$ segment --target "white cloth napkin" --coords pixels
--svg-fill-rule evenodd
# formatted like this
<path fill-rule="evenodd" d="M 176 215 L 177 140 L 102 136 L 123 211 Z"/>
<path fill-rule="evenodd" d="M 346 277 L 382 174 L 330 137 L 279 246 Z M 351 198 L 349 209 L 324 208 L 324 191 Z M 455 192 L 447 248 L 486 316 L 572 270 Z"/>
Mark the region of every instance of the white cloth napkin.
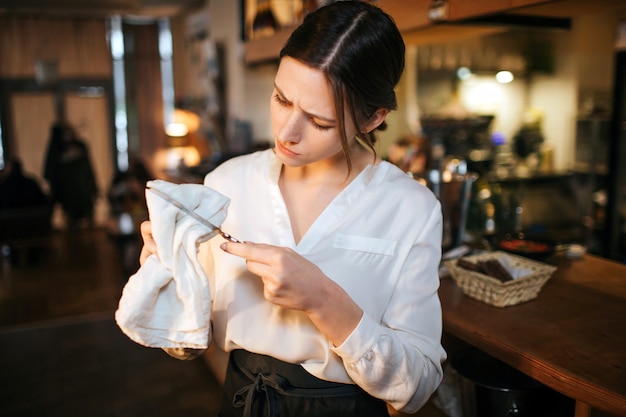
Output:
<path fill-rule="evenodd" d="M 197 258 L 199 244 L 215 236 L 216 232 L 186 214 L 148 188 L 146 192 L 147 204 L 158 255 L 151 255 L 125 285 L 115 316 L 118 326 L 131 340 L 148 347 L 206 349 L 210 342 L 210 290 L 208 280 Z M 219 227 L 225 219 L 230 200 L 211 188 L 198 184 L 175 184 L 160 180 L 148 181 L 148 186 L 163 192 Z"/>

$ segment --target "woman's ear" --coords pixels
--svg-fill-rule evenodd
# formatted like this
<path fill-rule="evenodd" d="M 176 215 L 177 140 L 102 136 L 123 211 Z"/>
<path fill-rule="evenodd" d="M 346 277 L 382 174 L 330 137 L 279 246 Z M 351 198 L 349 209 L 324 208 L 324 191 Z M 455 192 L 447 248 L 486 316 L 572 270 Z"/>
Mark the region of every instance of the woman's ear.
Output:
<path fill-rule="evenodd" d="M 384 121 L 386 117 L 389 113 L 388 109 L 379 108 L 367 121 L 363 127 L 363 132 L 368 133 L 372 131 L 378 127 Z"/>

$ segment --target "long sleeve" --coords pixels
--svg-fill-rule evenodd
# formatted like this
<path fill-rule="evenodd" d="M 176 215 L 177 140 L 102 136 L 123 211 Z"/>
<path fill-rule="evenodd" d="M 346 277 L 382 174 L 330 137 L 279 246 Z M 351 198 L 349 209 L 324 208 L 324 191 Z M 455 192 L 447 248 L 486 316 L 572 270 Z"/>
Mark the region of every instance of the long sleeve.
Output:
<path fill-rule="evenodd" d="M 441 217 L 436 205 L 423 231 L 408 255 L 388 307 L 380 323 L 366 313 L 357 328 L 341 346 L 332 350 L 342 358 L 348 373 L 354 382 L 371 394 L 388 402 L 396 409 L 411 413 L 417 411 L 437 388 L 443 376 L 442 365 L 445 355 L 440 345 L 442 320 L 440 304 L 437 291 L 439 285 L 438 268 L 440 255 Z"/>

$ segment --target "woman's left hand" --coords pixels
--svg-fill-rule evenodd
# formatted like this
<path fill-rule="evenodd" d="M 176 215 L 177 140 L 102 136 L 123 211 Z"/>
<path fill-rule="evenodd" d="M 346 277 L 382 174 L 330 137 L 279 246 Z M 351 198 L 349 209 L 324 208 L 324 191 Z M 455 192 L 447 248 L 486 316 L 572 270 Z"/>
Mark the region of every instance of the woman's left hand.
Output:
<path fill-rule="evenodd" d="M 267 301 L 287 309 L 299 310 L 304 312 L 333 345 L 338 346 L 350 335 L 361 319 L 363 311 L 339 285 L 328 277 L 314 264 L 292 250 L 288 248 L 248 242 L 243 243 L 224 242 L 220 247 L 226 252 L 246 259 L 247 267 L 250 272 L 260 277 L 264 285 L 264 296 Z"/>
<path fill-rule="evenodd" d="M 264 296 L 267 301 L 288 309 L 305 311 L 315 309 L 323 292 L 324 285 L 334 284 L 318 267 L 300 255 L 288 248 L 264 244 L 259 244 L 248 242 L 244 244 L 238 243 L 226 242 L 221 245 L 222 250 L 239 257 L 245 258 L 248 270 L 261 278 L 264 285 Z"/>

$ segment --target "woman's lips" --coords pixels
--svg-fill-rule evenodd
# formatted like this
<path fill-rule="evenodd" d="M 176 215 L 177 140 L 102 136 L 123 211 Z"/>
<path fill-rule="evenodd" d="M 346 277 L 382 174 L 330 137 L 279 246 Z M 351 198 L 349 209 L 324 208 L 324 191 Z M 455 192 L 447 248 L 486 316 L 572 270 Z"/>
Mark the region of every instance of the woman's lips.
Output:
<path fill-rule="evenodd" d="M 278 148 L 280 152 L 287 156 L 292 156 L 290 157 L 296 156 L 300 155 L 292 151 L 283 145 L 280 141 L 276 141 L 277 148 Z"/>

